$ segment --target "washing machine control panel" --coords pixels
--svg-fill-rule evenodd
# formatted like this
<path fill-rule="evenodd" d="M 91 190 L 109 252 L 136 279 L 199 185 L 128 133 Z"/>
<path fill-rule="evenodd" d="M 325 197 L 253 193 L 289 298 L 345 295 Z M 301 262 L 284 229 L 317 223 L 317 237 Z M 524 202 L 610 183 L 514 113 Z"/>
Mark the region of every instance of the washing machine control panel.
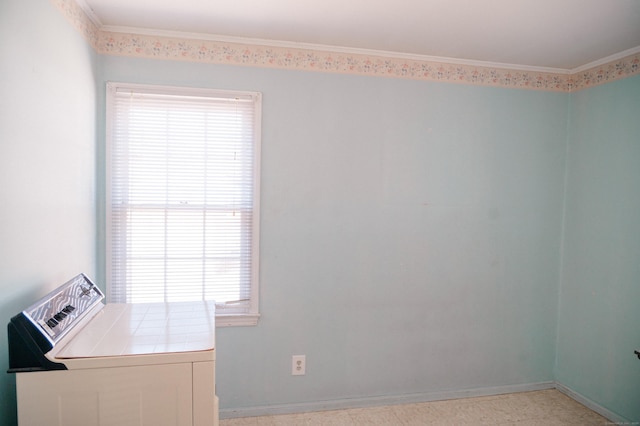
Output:
<path fill-rule="evenodd" d="M 100 304 L 104 298 L 102 291 L 90 281 L 86 275 L 81 274 L 56 289 L 22 312 L 31 322 L 42 330 L 54 344 L 80 321 L 96 304 Z"/>

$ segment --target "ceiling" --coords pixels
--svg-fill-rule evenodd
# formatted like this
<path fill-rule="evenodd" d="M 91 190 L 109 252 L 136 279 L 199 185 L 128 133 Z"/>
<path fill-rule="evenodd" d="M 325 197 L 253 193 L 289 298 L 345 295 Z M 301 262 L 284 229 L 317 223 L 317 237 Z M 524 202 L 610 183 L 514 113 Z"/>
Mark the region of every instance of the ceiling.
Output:
<path fill-rule="evenodd" d="M 413 57 L 432 60 L 510 65 L 525 68 L 546 68 L 560 71 L 577 70 L 605 59 L 640 52 L 640 0 L 318 0 L 77 0 L 102 30 L 167 34 L 167 31 L 186 33 L 192 38 L 328 50 Z"/>

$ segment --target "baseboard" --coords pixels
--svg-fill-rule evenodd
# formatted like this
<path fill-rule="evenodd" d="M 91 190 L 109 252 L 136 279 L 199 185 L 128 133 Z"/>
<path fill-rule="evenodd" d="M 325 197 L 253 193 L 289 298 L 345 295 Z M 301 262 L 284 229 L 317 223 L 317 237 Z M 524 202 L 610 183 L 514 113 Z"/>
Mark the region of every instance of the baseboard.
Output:
<path fill-rule="evenodd" d="M 551 381 L 547 382 L 479 388 L 462 390 L 405 394 L 399 395 L 379 396 L 360 398 L 351 398 L 290 404 L 220 409 L 219 414 L 221 419 L 285 414 L 355 408 L 364 408 L 377 406 L 405 404 L 464 398 L 496 395 L 550 389 L 556 388 L 556 382 Z"/>
<path fill-rule="evenodd" d="M 556 389 L 566 395 L 609 420 L 614 424 L 627 425 L 637 424 L 637 422 L 633 422 L 607 409 L 560 383 L 555 382 Z"/>

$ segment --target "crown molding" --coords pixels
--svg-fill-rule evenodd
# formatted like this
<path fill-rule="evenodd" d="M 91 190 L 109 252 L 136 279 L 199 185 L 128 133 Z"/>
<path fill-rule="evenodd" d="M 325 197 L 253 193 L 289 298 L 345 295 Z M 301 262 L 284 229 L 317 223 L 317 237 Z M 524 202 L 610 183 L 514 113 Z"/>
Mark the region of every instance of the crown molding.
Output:
<path fill-rule="evenodd" d="M 627 57 L 636 55 L 640 53 L 640 46 L 635 47 L 600 59 L 570 70 L 570 74 L 576 74 L 611 63 L 616 62 Z"/>
<path fill-rule="evenodd" d="M 84 0 L 50 0 L 100 54 L 234 65 L 375 76 L 488 86 L 564 92 L 572 92 L 634 75 L 640 75 L 640 46 L 618 53 L 571 70 L 468 60 L 394 52 L 272 40 L 246 38 L 207 34 L 152 30 L 140 28 L 105 26 Z"/>
<path fill-rule="evenodd" d="M 85 0 L 74 0 L 80 8 L 86 15 L 89 20 L 93 23 L 98 30 L 101 30 L 104 26 L 99 17 L 95 13 L 93 9 L 87 4 Z"/>

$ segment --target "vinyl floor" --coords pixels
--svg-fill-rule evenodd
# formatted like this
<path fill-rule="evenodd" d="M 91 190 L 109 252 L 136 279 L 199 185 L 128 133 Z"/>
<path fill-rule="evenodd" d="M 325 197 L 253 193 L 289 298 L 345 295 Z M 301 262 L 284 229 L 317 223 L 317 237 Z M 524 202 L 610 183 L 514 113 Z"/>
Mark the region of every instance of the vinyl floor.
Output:
<path fill-rule="evenodd" d="M 496 425 L 543 426 L 578 425 L 582 426 L 615 424 L 555 389 L 501 395 L 409 404 L 293 414 L 238 418 L 221 420 L 220 426 L 309 426 L 313 425 L 332 426 L 359 426 L 382 425 L 400 426 L 411 425 Z"/>

